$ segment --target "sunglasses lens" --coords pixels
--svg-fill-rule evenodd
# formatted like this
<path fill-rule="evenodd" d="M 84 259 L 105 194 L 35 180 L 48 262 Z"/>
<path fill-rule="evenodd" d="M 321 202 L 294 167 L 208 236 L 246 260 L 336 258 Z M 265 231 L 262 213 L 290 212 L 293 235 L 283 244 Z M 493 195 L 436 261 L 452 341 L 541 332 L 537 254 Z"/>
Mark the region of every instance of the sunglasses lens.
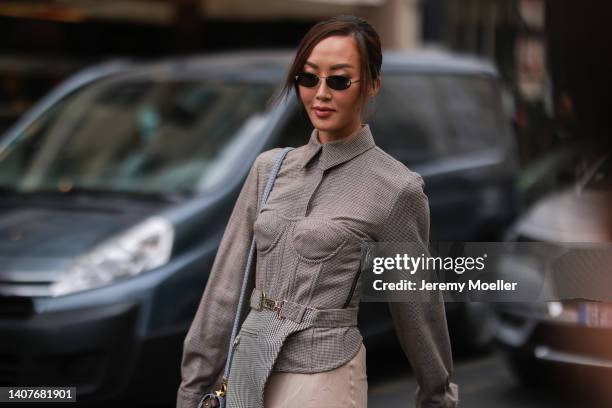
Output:
<path fill-rule="evenodd" d="M 313 87 L 317 85 L 319 81 L 319 79 L 316 75 L 308 73 L 300 73 L 299 75 L 298 73 L 297 81 L 299 85 L 307 87 Z"/>
<path fill-rule="evenodd" d="M 350 79 L 346 77 L 342 76 L 331 76 L 327 79 L 327 83 L 329 87 L 335 90 L 344 90 L 348 88 L 350 84 Z"/>
<path fill-rule="evenodd" d="M 331 76 L 326 79 L 326 83 L 331 89 L 338 90 L 343 90 L 347 89 L 350 85 L 350 78 L 342 76 L 337 75 L 335 76 Z M 316 87 L 319 83 L 319 78 L 317 75 L 310 73 L 301 73 L 297 75 L 296 81 L 300 85 L 306 87 Z"/>

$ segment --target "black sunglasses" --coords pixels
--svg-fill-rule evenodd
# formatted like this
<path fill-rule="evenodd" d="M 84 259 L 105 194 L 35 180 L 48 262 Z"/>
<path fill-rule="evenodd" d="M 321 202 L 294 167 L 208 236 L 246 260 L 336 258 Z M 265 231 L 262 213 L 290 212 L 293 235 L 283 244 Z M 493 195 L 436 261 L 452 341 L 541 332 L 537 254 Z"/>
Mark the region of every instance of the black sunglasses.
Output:
<path fill-rule="evenodd" d="M 361 80 L 354 80 L 354 81 L 347 77 L 339 75 L 335 75 L 326 77 L 320 77 L 312 73 L 302 72 L 295 76 L 295 80 L 297 84 L 306 87 L 310 88 L 314 87 L 318 85 L 320 79 L 325 79 L 328 87 L 334 90 L 344 90 L 349 88 L 352 83 L 358 82 Z"/>

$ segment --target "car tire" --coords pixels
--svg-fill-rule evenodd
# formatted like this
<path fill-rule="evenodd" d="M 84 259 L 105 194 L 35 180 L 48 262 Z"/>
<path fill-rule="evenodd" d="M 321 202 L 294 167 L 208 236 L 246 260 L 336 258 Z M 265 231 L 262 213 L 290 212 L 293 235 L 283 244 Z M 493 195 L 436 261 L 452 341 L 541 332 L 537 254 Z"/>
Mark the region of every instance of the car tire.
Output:
<path fill-rule="evenodd" d="M 461 304 L 460 308 L 450 317 L 449 328 L 453 344 L 453 348 L 456 353 L 462 355 L 468 355 L 483 354 L 489 352 L 493 349 L 494 341 L 498 325 L 498 319 L 496 314 L 490 304 L 482 302 L 466 302 Z"/>
<path fill-rule="evenodd" d="M 549 373 L 545 364 L 539 361 L 529 353 L 525 351 L 505 351 L 505 358 L 512 374 L 523 386 L 530 388 L 536 388 L 548 384 Z"/>

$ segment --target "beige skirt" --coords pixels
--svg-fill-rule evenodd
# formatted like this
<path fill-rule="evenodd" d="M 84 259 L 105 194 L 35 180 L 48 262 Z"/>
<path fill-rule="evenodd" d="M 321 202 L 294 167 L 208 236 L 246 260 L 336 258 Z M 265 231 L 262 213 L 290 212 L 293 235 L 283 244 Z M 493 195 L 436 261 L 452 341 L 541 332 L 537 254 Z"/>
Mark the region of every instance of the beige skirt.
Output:
<path fill-rule="evenodd" d="M 366 351 L 365 346 L 362 344 L 357 354 L 350 361 L 339 367 L 328 371 L 311 374 L 276 372 L 271 373 L 266 384 L 264 392 L 264 408 L 291 408 L 295 407 L 306 408 L 322 407 L 335 408 L 367 408 L 367 396 Z"/>

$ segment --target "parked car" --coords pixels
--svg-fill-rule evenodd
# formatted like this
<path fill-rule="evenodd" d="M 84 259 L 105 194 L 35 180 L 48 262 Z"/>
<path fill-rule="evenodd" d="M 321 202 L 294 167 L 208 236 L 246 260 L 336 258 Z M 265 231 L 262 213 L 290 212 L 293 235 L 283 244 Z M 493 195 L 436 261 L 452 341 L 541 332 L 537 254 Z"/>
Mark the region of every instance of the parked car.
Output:
<path fill-rule="evenodd" d="M 519 256 L 509 253 L 507 261 L 500 263 L 511 270 L 501 271 L 511 277 L 513 265 L 534 265 L 522 274 L 529 274 L 533 281 L 548 283 L 540 288 L 548 301 L 495 304 L 500 319 L 497 339 L 504 348 L 509 365 L 519 380 L 528 385 L 539 385 L 544 382 L 569 380 L 575 384 L 592 385 L 603 380 L 602 373 L 607 373 L 608 389 L 612 371 L 612 350 L 609 343 L 612 338 L 612 301 L 610 286 L 602 281 L 603 275 L 598 275 L 601 268 L 609 269 L 609 263 L 600 264 L 606 257 L 590 255 L 588 263 L 584 256 L 566 257 L 564 267 L 571 269 L 571 281 L 554 268 L 555 257 L 564 252 L 584 250 L 586 244 L 595 243 L 609 252 L 609 246 L 600 246 L 611 241 L 612 235 L 612 156 L 600 151 L 596 160 L 592 160 L 577 180 L 561 189 L 550 193 L 535 203 L 508 231 L 507 242 L 532 243 L 545 250 L 523 251 Z M 580 281 L 580 276 L 588 276 Z M 599 289 L 609 294 L 599 293 Z"/>
<path fill-rule="evenodd" d="M 87 69 L 56 88 L 0 139 L 0 219 L 2 268 L 0 272 L 0 335 L 2 339 L 0 385 L 71 384 L 78 388 L 79 400 L 121 397 L 149 401 L 173 400 L 178 383 L 182 343 L 200 300 L 219 242 L 243 181 L 259 152 L 276 147 L 305 145 L 312 128 L 295 97 L 268 109 L 266 103 L 282 83 L 293 54 L 290 50 L 227 53 L 149 63 L 114 61 Z M 369 121 L 378 145 L 424 177 L 431 208 L 431 240 L 494 241 L 516 213 L 514 186 L 517 165 L 515 145 L 502 109 L 496 69 L 487 61 L 437 52 L 384 54 L 383 84 Z M 480 305 L 448 304 L 450 323 L 454 345 L 462 342 L 476 346 L 488 343 L 492 336 L 488 310 Z M 369 348 L 385 342 L 392 327 L 386 304 L 363 304 L 359 322 Z"/>

